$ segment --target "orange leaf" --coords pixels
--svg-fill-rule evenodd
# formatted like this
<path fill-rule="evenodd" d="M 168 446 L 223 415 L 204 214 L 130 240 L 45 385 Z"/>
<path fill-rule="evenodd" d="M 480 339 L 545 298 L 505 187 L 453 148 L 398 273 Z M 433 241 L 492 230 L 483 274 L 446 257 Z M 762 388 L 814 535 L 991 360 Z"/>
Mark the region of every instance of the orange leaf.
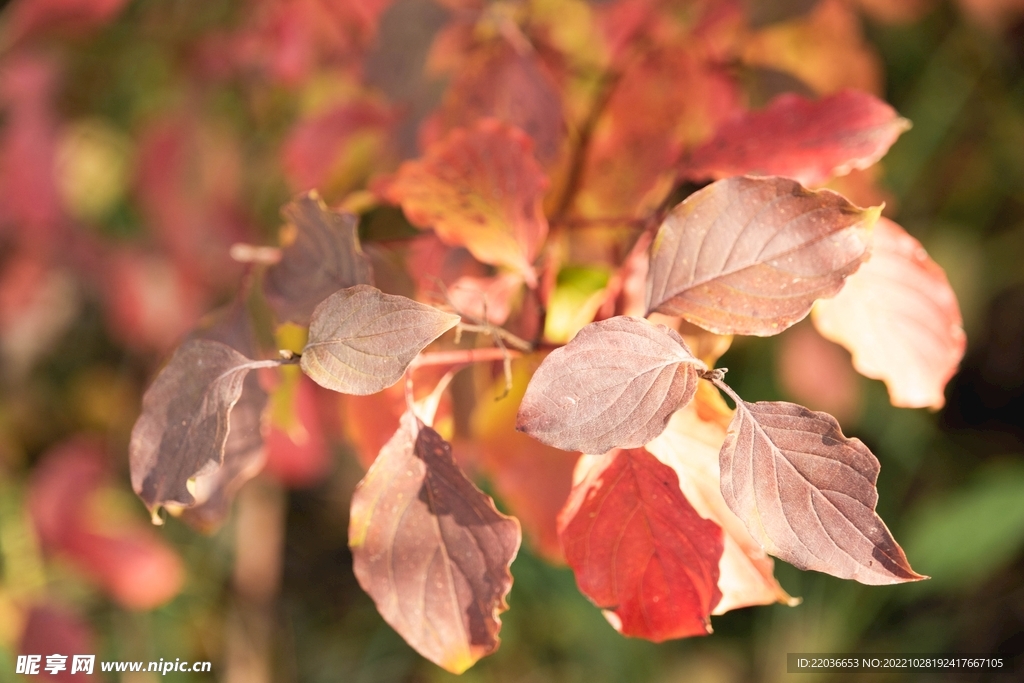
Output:
<path fill-rule="evenodd" d="M 540 204 L 548 182 L 532 154 L 532 141 L 521 131 L 492 119 L 485 119 L 471 129 L 459 129 L 429 148 L 423 159 L 404 163 L 385 189 L 387 199 L 401 205 L 410 221 L 422 228 L 433 228 L 442 241 L 453 246 L 464 246 L 481 262 L 516 269 L 533 285 L 537 282 L 532 263 L 549 229 Z"/>
<path fill-rule="evenodd" d="M 814 325 L 826 337 L 850 350 L 856 370 L 869 378 L 885 380 L 893 406 L 942 408 L 945 385 L 956 371 L 966 346 L 958 302 L 943 270 L 927 254 L 920 243 L 894 222 L 881 217 L 874 231 L 872 257 L 859 271 L 849 278 L 843 290 L 834 299 L 817 302 L 813 316 Z"/>

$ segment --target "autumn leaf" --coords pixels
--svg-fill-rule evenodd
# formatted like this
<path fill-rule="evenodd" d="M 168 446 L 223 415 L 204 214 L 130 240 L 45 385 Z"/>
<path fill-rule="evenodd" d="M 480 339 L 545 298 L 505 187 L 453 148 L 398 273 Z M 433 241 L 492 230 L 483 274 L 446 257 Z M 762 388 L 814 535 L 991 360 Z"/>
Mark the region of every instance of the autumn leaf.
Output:
<path fill-rule="evenodd" d="M 308 325 L 314 309 L 325 299 L 338 290 L 360 284 L 372 284 L 372 274 L 369 261 L 361 249 L 357 231 L 357 219 L 355 215 L 329 210 L 314 190 L 285 206 L 283 214 L 296 231 L 294 241 L 284 246 L 281 261 L 268 269 L 264 283 L 264 290 L 279 322 L 294 322 L 300 325 Z"/>
<path fill-rule="evenodd" d="M 188 487 L 189 479 L 211 473 L 222 465 L 229 432 L 230 413 L 241 396 L 246 375 L 253 369 L 278 366 L 280 361 L 253 361 L 220 342 L 193 338 L 178 348 L 167 365 L 158 375 L 143 397 L 141 414 L 133 428 L 129 447 L 132 487 L 151 510 L 170 503 L 188 507 L 196 501 Z"/>
<path fill-rule="evenodd" d="M 407 412 L 397 432 L 382 450 L 353 495 L 349 532 L 355 574 L 361 586 L 373 599 L 383 618 L 420 654 L 452 673 L 461 673 L 498 647 L 499 614 L 507 609 L 505 599 L 513 583 L 509 569 L 521 542 L 518 522 L 497 512 L 492 500 L 471 483 L 453 461 L 449 445 L 434 431 Z"/>
<path fill-rule="evenodd" d="M 82 574 L 124 608 L 136 610 L 150 610 L 171 600 L 181 589 L 185 573 L 181 559 L 173 549 L 148 528 L 98 504 L 114 490 L 108 482 L 108 460 L 100 444 L 81 436 L 63 442 L 48 451 L 34 469 L 28 493 L 27 507 L 32 517 L 40 543 L 47 553 L 58 555 L 67 560 Z"/>
<path fill-rule="evenodd" d="M 244 484 L 257 475 L 264 466 L 265 456 L 263 429 L 263 414 L 268 398 L 255 373 L 250 373 L 244 378 L 241 396 L 230 412 L 228 435 L 225 445 L 222 466 L 214 471 L 195 477 L 191 491 L 195 498 L 195 504 L 181 511 L 181 517 L 185 522 L 202 531 L 210 532 L 219 527 L 227 517 L 234 497 Z M 239 297 L 225 308 L 212 314 L 209 320 L 189 336 L 194 339 L 206 339 L 226 344 L 246 357 L 258 357 L 259 353 L 255 332 L 243 297 Z"/>
<path fill-rule="evenodd" d="M 550 353 L 533 376 L 520 407 L 516 428 L 546 444 L 565 450 L 589 453 L 603 453 L 613 448 L 642 446 L 662 432 L 672 413 L 694 396 L 699 373 L 707 369 L 704 363 L 692 355 L 682 339 L 674 330 L 636 318 L 622 316 L 587 325 L 565 346 Z"/>
<path fill-rule="evenodd" d="M 423 159 L 404 163 L 384 191 L 388 200 L 400 205 L 411 222 L 422 228 L 433 228 L 442 241 L 453 246 L 465 246 L 480 262 L 517 269 L 532 285 L 537 281 L 532 264 L 547 233 L 548 227 L 541 203 L 548 182 L 532 154 L 532 142 L 523 132 L 492 119 L 484 119 L 471 129 L 458 129 L 428 149 Z"/>
<path fill-rule="evenodd" d="M 707 382 L 701 382 L 693 401 L 673 415 L 665 431 L 645 447 L 650 453 L 675 470 L 682 493 L 700 516 L 716 523 L 722 528 L 724 545 L 719 566 L 718 587 L 723 596 L 712 613 L 717 615 L 742 607 L 780 603 L 794 605 L 800 601 L 789 596 L 774 577 L 774 563 L 761 546 L 749 533 L 743 523 L 729 508 L 721 493 L 719 455 L 732 414 L 712 385 Z"/>
<path fill-rule="evenodd" d="M 695 149 L 684 164 L 682 175 L 697 180 L 708 178 L 719 179 L 737 175 L 774 175 L 792 178 L 805 185 L 820 185 L 834 176 L 842 176 L 853 170 L 866 168 L 879 160 L 900 135 L 910 127 L 909 121 L 898 116 L 892 107 L 871 95 L 853 90 L 844 90 L 836 94 L 814 102 L 792 92 L 777 97 L 763 110 L 744 113 L 725 122 L 711 139 Z"/>
<path fill-rule="evenodd" d="M 718 588 L 718 563 L 723 551 L 722 531 L 715 523 L 701 518 L 683 495 L 674 471 L 643 449 L 628 449 L 582 458 L 577 468 L 585 468 L 582 479 L 576 484 L 559 519 L 560 535 L 568 562 L 574 571 L 580 591 L 605 611 L 610 622 L 624 635 L 658 641 L 711 633 L 710 614 L 722 596 Z"/>
<path fill-rule="evenodd" d="M 945 385 L 956 372 L 966 346 L 958 301 L 942 268 L 929 257 L 919 242 L 893 221 L 881 217 L 874 232 L 871 259 L 851 278 L 836 298 L 818 302 L 811 318 L 823 336 L 845 347 L 853 356 L 854 367 L 865 376 L 886 381 L 892 405 L 902 407 L 929 407 L 935 409 L 943 407 Z"/>
<path fill-rule="evenodd" d="M 723 384 L 718 383 L 738 404 L 720 454 L 721 487 L 724 500 L 766 551 L 802 569 L 819 571 L 874 586 L 926 579 L 912 570 L 904 553 L 875 511 L 878 498 L 876 483 L 880 467 L 877 459 L 859 439 L 844 437 L 837 421 L 830 415 L 787 402 L 744 402 Z"/>
<path fill-rule="evenodd" d="M 410 363 L 423 348 L 459 322 L 459 317 L 399 296 L 385 294 L 368 285 L 358 285 L 337 292 L 321 303 L 314 311 L 310 325 L 308 342 L 302 352 L 301 369 L 323 387 L 346 394 L 365 395 L 378 392 L 398 381 Z"/>
<path fill-rule="evenodd" d="M 523 131 L 535 142 L 537 158 L 548 165 L 555 159 L 565 135 L 561 91 L 551 72 L 535 50 L 518 49 L 502 37 L 469 48 L 453 60 L 456 69 L 440 107 L 421 129 L 427 131 L 429 142 L 458 127 L 467 127 L 484 117 L 493 117 Z M 431 60 L 440 61 L 446 56 L 438 54 L 439 49 L 450 49 L 450 43 L 473 39 L 460 34 L 472 33 L 473 26 L 465 24 L 455 24 L 446 32 L 439 33 L 432 51 Z"/>
<path fill-rule="evenodd" d="M 834 296 L 846 280 L 868 256 L 869 231 L 881 209 L 860 209 L 830 190 L 809 191 L 793 180 L 775 177 L 735 177 L 716 182 L 690 196 L 666 217 L 652 247 L 648 287 L 648 310 L 680 316 L 714 333 L 766 336 L 777 334 L 806 316 L 816 299 Z"/>

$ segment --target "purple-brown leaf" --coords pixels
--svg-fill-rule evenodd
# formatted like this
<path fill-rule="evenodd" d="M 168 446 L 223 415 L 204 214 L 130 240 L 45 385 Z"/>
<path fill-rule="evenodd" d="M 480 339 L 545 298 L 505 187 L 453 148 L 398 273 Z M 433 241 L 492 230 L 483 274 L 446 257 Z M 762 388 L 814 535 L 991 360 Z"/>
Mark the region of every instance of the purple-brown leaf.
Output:
<path fill-rule="evenodd" d="M 880 467 L 878 460 L 859 439 L 844 437 L 836 420 L 830 415 L 787 402 L 745 402 L 732 394 L 738 406 L 720 453 L 721 491 L 728 505 L 766 551 L 802 569 L 815 570 L 872 585 L 893 584 L 927 578 L 912 571 L 904 553 L 874 509 L 878 498 L 876 483 Z"/>
<path fill-rule="evenodd" d="M 279 361 L 253 361 L 220 342 L 193 338 L 180 347 L 143 396 L 142 413 L 134 425 L 129 448 L 132 486 L 150 509 L 170 503 L 189 507 L 196 501 L 186 486 L 189 479 L 214 473 L 223 463 L 232 409 L 239 400 L 248 372 L 254 368 L 278 366 Z"/>
<path fill-rule="evenodd" d="M 518 551 L 522 535 L 517 521 L 498 512 L 490 498 L 475 487 L 454 462 L 449 445 L 433 430 L 407 411 L 398 430 L 382 450 L 353 495 L 349 531 L 355 574 L 364 590 L 372 597 L 382 617 L 419 653 L 450 672 L 460 673 L 499 646 L 500 614 L 508 608 L 505 599 L 513 583 L 509 568 Z"/>
<path fill-rule="evenodd" d="M 211 531 L 219 527 L 229 513 L 232 500 L 241 487 L 260 472 L 264 464 L 263 412 L 268 400 L 267 394 L 260 385 L 257 375 L 251 373 L 244 378 L 241 396 L 230 412 L 228 436 L 225 445 L 222 466 L 216 470 L 195 478 L 193 490 L 197 503 L 182 512 L 182 519 L 193 527 L 205 531 Z M 209 326 L 201 328 L 193 334 L 192 338 L 219 341 L 248 357 L 258 356 L 258 347 L 250 318 L 243 299 L 239 298 L 216 315 Z"/>
<path fill-rule="evenodd" d="M 385 294 L 368 285 L 357 285 L 337 292 L 321 303 L 314 311 L 310 325 L 308 342 L 302 353 L 301 369 L 323 387 L 346 394 L 365 395 L 376 393 L 397 382 L 411 362 L 422 349 L 460 321 L 459 315 L 450 314 L 401 296 Z"/>
<path fill-rule="evenodd" d="M 806 316 L 817 299 L 834 296 L 841 288 L 846 277 L 856 271 L 869 254 L 869 230 L 879 215 L 879 209 L 861 209 L 829 190 L 809 191 L 793 180 L 775 177 L 735 177 L 716 182 L 690 196 L 673 210 L 664 221 L 653 244 L 648 282 L 648 310 L 682 317 L 715 333 L 766 336 L 777 334 Z"/>
<path fill-rule="evenodd" d="M 696 390 L 699 373 L 707 369 L 705 364 L 693 356 L 678 332 L 642 319 L 620 316 L 586 326 L 565 346 L 551 353 L 534 374 L 520 407 L 516 428 L 547 444 L 564 450 L 591 453 L 603 453 L 617 447 L 630 448 L 643 446 L 662 432 L 673 412 L 691 399 Z"/>
<path fill-rule="evenodd" d="M 372 284 L 372 273 L 369 260 L 360 247 L 357 229 L 357 219 L 354 215 L 330 210 L 314 190 L 283 207 L 283 214 L 295 231 L 294 240 L 283 248 L 281 261 L 268 269 L 264 286 L 267 299 L 279 321 L 307 325 L 316 306 L 337 290 L 360 284 Z"/>

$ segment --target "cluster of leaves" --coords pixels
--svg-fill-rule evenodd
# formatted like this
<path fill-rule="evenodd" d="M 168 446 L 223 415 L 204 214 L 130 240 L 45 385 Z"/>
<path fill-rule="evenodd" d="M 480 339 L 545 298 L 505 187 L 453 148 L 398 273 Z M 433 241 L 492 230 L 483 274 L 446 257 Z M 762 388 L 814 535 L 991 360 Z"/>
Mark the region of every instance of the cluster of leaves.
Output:
<path fill-rule="evenodd" d="M 886 382 L 894 406 L 937 408 L 965 349 L 958 305 L 943 272 L 903 228 L 883 216 L 873 166 L 910 124 L 877 97 L 877 70 L 861 47 L 850 2 L 827 0 L 806 16 L 759 28 L 738 1 L 620 0 L 595 8 L 577 0 L 447 1 L 451 20 L 434 38 L 427 69 L 450 77 L 442 102 L 419 126 L 420 156 L 396 166 L 391 144 L 400 115 L 351 75 L 348 94 L 304 114 L 282 145 L 280 162 L 297 199 L 285 207 L 279 247 L 234 246 L 230 252 L 245 268 L 241 295 L 190 333 L 148 389 L 129 444 L 132 486 L 158 520 L 161 506 L 202 530 L 223 522 L 236 492 L 265 467 L 301 482 L 322 465 L 304 465 L 303 445 L 323 436 L 316 405 L 328 404 L 368 472 L 352 496 L 349 536 L 357 577 L 384 617 L 419 653 L 458 673 L 495 649 L 521 533 L 548 559 L 571 565 L 580 588 L 624 635 L 660 640 L 710 633 L 710 616 L 748 605 L 795 602 L 774 579 L 772 558 L 872 585 L 920 580 L 875 510 L 879 461 L 859 440 L 844 436 L 834 417 L 790 403 L 748 403 L 731 390 L 716 363 L 736 335 L 775 336 L 809 315 L 817 332 L 849 349 L 858 372 Z M 212 254 L 245 235 L 223 159 L 204 160 L 199 199 L 179 201 L 191 168 L 177 157 L 215 135 L 184 114 L 152 125 L 140 164 L 142 205 L 173 258 L 166 271 L 113 252 L 101 286 L 115 302 L 137 292 L 172 292 L 180 320 L 163 315 L 166 297 L 123 304 L 115 320 L 140 346 L 157 347 L 190 326 L 190 313 L 214 297 L 196 295 L 196 281 L 211 289 L 238 276 Z M 320 67 L 357 71 L 386 2 L 267 0 L 235 27 L 200 46 L 194 59 L 208 79 L 264 75 L 288 87 Z M 52 142 L 46 110 L 52 73 L 35 57 L 5 69 L 2 90 L 20 93 L 12 122 Z M 67 216 L 38 215 L 40 203 L 19 202 L 16 148 L 4 157 L 10 212 L 20 211 L 42 227 L 35 240 L 59 241 Z M 799 78 L 798 91 L 762 99 L 768 71 Z M 16 36 L 67 17 L 19 10 Z M 472 481 L 483 474 L 514 517 L 505 516 Z M 91 21 L 106 21 L 121 5 L 83 2 Z M 398 207 L 407 222 L 388 235 L 373 228 Z M 449 392 L 451 375 L 469 365 L 471 392 Z M 54 532 L 55 544 L 78 549 L 73 532 Z M 155 272 L 168 273 L 157 287 L 139 285 Z M 26 263 L 42 261 L 26 236 Z M 197 226 L 214 226 L 214 246 Z M 74 204 L 87 220 L 89 198 Z"/>

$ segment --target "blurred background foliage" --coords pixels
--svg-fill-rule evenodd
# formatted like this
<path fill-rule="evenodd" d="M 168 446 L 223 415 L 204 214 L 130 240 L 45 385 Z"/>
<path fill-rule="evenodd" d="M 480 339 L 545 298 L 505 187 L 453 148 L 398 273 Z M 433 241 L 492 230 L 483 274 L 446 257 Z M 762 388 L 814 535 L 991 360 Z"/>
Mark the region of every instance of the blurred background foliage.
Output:
<path fill-rule="evenodd" d="M 259 680 L 245 658 L 260 660 L 277 681 L 440 681 L 454 678 L 418 657 L 382 620 L 353 577 L 346 541 L 348 499 L 362 468 L 340 444 L 323 466 L 250 483 L 223 529 L 204 537 L 175 519 L 153 532 L 128 483 L 126 445 L 146 382 L 167 352 L 204 312 L 229 299 L 242 271 L 226 257 L 231 242 L 269 242 L 280 223 L 278 210 L 294 193 L 315 185 L 334 202 L 416 151 L 417 124 L 441 99 L 445 82 L 422 74 L 432 36 L 459 4 L 410 0 L 338 4 L 338 14 L 317 16 L 318 3 L 211 0 L 20 0 L 4 3 L 0 44 L 0 382 L 0 680 L 14 680 L 14 658 L 28 637 L 43 637 L 113 660 L 211 660 L 214 675 L 170 674 L 182 680 Z M 890 208 L 948 274 L 963 311 L 969 351 L 940 412 L 893 409 L 881 384 L 854 375 L 838 346 L 801 372 L 800 326 L 778 338 L 738 340 L 722 361 L 735 388 L 747 399 L 824 401 L 882 460 L 879 508 L 917 570 L 934 578 L 915 585 L 868 587 L 777 563 L 779 582 L 804 604 L 742 609 L 714 619 L 714 636 L 656 645 L 620 637 L 576 589 L 570 570 L 549 565 L 525 547 L 513 567 L 515 581 L 498 651 L 461 677 L 467 681 L 683 681 L 701 683 L 784 680 L 786 652 L 977 653 L 1011 658 L 1004 672 L 874 675 L 876 681 L 1013 681 L 1024 675 L 1024 156 L 1024 4 L 1010 0 L 850 0 L 848 12 L 869 82 L 913 125 L 881 163 L 879 179 Z M 749 0 L 751 24 L 791 46 L 797 60 L 807 36 L 791 29 L 830 2 Z M 408 229 L 394 210 L 379 209 L 364 220 L 363 231 L 387 237 Z M 43 470 L 55 447 L 70 451 L 57 467 L 83 472 L 75 484 Z M 268 652 L 247 654 L 239 624 L 264 629 Z M 570 26 L 585 4 L 534 1 Z M 83 552 L 67 530 L 81 523 L 106 552 Z M 769 76 L 753 74 L 752 97 L 780 89 Z M 796 64 L 812 80 L 843 64 Z M 856 675 L 804 675 L 802 682 L 854 680 Z M 73 509 L 50 509 L 46 499 L 87 500 Z M 244 557 L 242 539 L 259 537 L 256 549 Z M 260 547 L 280 548 L 280 558 L 259 556 Z"/>

